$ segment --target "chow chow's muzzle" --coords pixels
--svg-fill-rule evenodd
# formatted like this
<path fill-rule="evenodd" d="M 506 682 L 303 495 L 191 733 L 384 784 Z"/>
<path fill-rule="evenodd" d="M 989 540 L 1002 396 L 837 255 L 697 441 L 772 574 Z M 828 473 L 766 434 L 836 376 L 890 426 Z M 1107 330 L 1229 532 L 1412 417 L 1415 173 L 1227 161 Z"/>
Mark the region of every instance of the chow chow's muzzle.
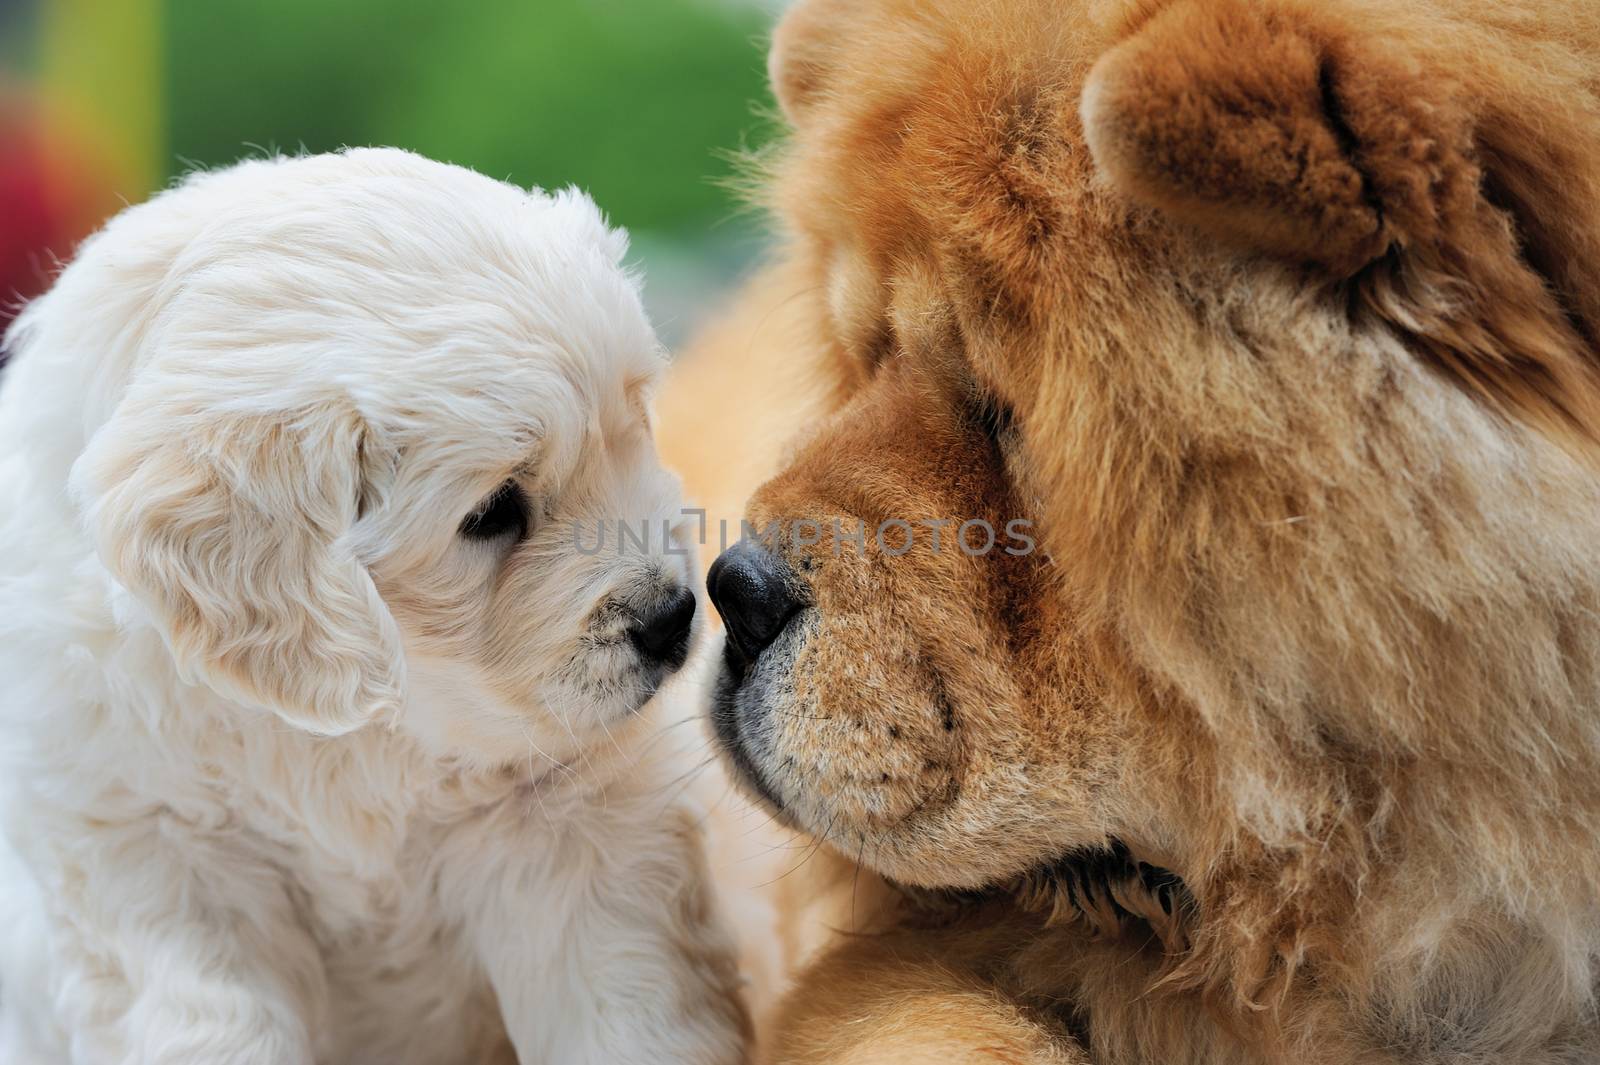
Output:
<path fill-rule="evenodd" d="M 802 635 L 786 632 L 808 604 L 808 597 L 789 564 L 777 554 L 755 542 L 741 541 L 719 556 L 707 574 L 707 593 L 723 618 L 727 631 L 723 665 L 713 697 L 712 720 L 719 741 L 748 785 L 780 813 L 784 805 L 758 768 L 758 759 L 770 756 L 771 736 L 766 719 L 770 712 L 768 687 L 787 685 L 787 674 Z"/>

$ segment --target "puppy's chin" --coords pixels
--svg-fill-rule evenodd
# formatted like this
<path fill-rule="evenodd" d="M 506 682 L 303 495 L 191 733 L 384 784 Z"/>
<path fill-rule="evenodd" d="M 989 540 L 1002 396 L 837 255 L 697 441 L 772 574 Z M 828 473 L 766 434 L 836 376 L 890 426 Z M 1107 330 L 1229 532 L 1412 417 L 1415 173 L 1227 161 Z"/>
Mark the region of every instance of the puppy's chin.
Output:
<path fill-rule="evenodd" d="M 496 692 L 476 667 L 454 659 L 415 654 L 409 660 L 406 701 L 395 725 L 433 757 L 482 768 L 524 765 L 533 777 L 560 767 L 595 766 L 600 755 L 621 755 L 618 742 L 645 713 L 663 683 L 670 683 L 674 674 L 663 670 L 656 674 L 638 670 L 603 685 L 587 681 L 569 686 L 557 679 L 537 701 L 513 701 Z"/>
<path fill-rule="evenodd" d="M 494 691 L 474 667 L 454 660 L 429 656 L 414 656 L 408 662 L 407 695 L 396 726 L 436 759 L 456 761 L 475 768 L 490 768 L 525 763 L 533 776 L 578 761 L 583 744 L 581 734 L 558 721 L 553 714 L 516 705 Z"/>
<path fill-rule="evenodd" d="M 482 767 L 505 765 L 517 759 L 531 759 L 536 766 L 550 767 L 569 761 L 575 754 L 576 742 L 544 715 L 531 715 L 519 709 L 491 690 L 475 668 L 453 659 L 412 654 L 408 660 L 407 695 L 396 726 L 432 756 L 440 760 L 451 759 Z"/>

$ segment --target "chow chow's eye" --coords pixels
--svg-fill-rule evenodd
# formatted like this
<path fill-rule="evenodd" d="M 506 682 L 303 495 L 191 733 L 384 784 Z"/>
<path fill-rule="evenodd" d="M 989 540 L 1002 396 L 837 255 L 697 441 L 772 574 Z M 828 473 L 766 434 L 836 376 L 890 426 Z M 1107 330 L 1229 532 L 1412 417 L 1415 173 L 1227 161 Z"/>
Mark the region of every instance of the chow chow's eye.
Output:
<path fill-rule="evenodd" d="M 990 439 L 1001 445 L 1005 444 L 1015 429 L 1015 418 L 1011 407 L 992 395 L 984 395 L 976 401 L 974 413 L 979 426 Z"/>
<path fill-rule="evenodd" d="M 466 540 L 487 541 L 509 536 L 521 541 L 527 534 L 529 525 L 529 510 L 527 498 L 516 481 L 508 480 L 499 487 L 462 520 L 457 533 Z"/>
<path fill-rule="evenodd" d="M 897 338 L 893 325 L 887 321 L 878 322 L 866 335 L 862 345 L 862 354 L 870 370 L 876 371 L 896 352 Z"/>

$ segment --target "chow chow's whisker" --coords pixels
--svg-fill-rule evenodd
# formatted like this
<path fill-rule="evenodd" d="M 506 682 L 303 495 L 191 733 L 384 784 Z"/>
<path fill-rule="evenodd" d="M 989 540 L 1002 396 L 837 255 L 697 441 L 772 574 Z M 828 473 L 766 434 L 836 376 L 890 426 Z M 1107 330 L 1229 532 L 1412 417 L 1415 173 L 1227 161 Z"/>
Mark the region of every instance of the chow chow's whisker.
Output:
<path fill-rule="evenodd" d="M 757 886 L 759 888 L 766 888 L 786 878 L 805 866 L 829 839 L 837 819 L 836 813 L 822 834 L 815 838 L 800 861 L 790 869 L 771 880 Z"/>
<path fill-rule="evenodd" d="M 717 799 L 705 812 L 696 823 L 696 829 L 703 831 L 710 820 L 734 790 L 732 783 L 728 781 Z"/>
<path fill-rule="evenodd" d="M 701 724 L 701 719 L 690 717 L 664 725 L 645 741 L 643 749 L 644 753 L 652 752 L 659 743 L 675 730 L 689 724 Z M 710 739 L 702 735 L 698 740 L 697 745 L 702 752 L 710 746 Z"/>
<path fill-rule="evenodd" d="M 717 756 L 714 752 L 685 773 L 652 792 L 651 796 L 658 795 L 677 785 L 676 789 L 668 801 L 664 803 L 661 810 L 657 815 L 657 820 L 667 810 L 673 807 L 682 794 L 694 783 L 703 772 L 716 762 Z"/>
<path fill-rule="evenodd" d="M 851 930 L 853 934 L 859 931 L 856 914 L 857 890 L 866 843 L 866 834 L 860 834 L 861 843 L 858 852 L 852 877 L 851 890 Z M 877 855 L 875 850 L 875 860 Z"/>

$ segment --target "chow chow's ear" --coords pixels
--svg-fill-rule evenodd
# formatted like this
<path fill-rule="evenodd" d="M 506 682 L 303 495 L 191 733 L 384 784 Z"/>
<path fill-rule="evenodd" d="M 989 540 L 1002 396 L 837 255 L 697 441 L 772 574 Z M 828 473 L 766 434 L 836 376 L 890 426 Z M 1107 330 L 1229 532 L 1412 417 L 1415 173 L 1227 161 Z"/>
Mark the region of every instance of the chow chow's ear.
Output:
<path fill-rule="evenodd" d="M 397 627 L 364 567 L 348 552 L 345 535 L 357 517 L 363 492 L 364 426 L 352 412 L 311 408 L 282 416 L 232 414 L 221 420 L 192 397 L 133 394 L 125 399 L 73 469 L 73 485 L 105 566 L 153 614 L 184 676 L 232 698 L 272 710 L 297 727 L 328 736 L 345 733 L 399 709 L 404 668 Z"/>
<path fill-rule="evenodd" d="M 785 117 L 792 126 L 801 126 L 812 105 L 823 95 L 832 79 L 832 69 L 849 34 L 848 20 L 851 9 L 862 0 L 800 0 L 787 11 L 774 30 L 768 61 L 769 77 L 775 97 Z"/>
<path fill-rule="evenodd" d="M 1460 146 L 1466 123 L 1416 71 L 1396 69 L 1394 61 L 1331 35 L 1292 5 L 1236 0 L 1178 0 L 1123 28 L 1132 32 L 1094 65 L 1080 103 L 1086 136 L 1097 165 L 1123 192 L 1221 237 L 1348 274 L 1380 257 L 1395 237 L 1390 210 L 1428 210 L 1412 200 L 1433 191 L 1428 169 L 1449 161 L 1412 155 L 1418 140 L 1436 140 L 1438 153 Z M 1386 209 L 1385 196 L 1404 200 Z"/>
<path fill-rule="evenodd" d="M 1215 238 L 1354 281 L 1353 291 L 1443 369 L 1497 408 L 1595 444 L 1600 436 L 1600 111 L 1576 53 L 1515 38 L 1504 28 L 1442 22 L 1408 5 L 1372 5 L 1326 0 L 1136 0 L 1121 6 L 1115 44 L 1092 68 L 1079 109 L 1097 168 L 1124 194 Z"/>

